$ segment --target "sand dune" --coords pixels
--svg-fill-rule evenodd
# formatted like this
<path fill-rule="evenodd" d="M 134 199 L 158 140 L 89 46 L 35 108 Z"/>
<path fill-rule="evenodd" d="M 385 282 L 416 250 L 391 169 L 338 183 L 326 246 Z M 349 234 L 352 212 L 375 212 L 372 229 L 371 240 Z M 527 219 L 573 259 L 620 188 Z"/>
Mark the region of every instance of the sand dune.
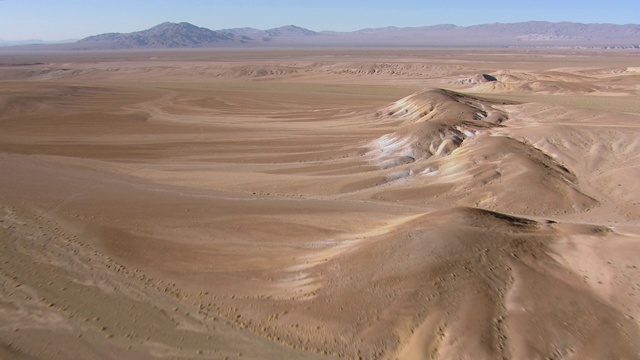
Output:
<path fill-rule="evenodd" d="M 549 71 L 542 73 L 519 72 L 509 71 L 500 71 L 490 74 L 483 74 L 456 80 L 452 84 L 470 87 L 470 91 L 479 92 L 530 92 L 542 94 L 583 94 L 596 93 L 615 92 L 614 87 L 609 85 L 609 87 L 600 85 L 602 81 L 607 79 L 603 77 L 586 76 L 582 74 L 569 73 L 557 71 Z M 622 89 L 619 92 L 624 93 Z"/>
<path fill-rule="evenodd" d="M 639 92 L 634 52 L 493 51 L 463 50 L 306 49 L 290 50 L 113 52 L 66 54 L 12 54 L 0 68 L 0 357 L 9 359 L 126 358 L 278 359 L 289 358 L 439 359 L 533 359 L 638 358 L 640 354 L 640 256 L 640 206 L 637 179 L 640 175 Z"/>

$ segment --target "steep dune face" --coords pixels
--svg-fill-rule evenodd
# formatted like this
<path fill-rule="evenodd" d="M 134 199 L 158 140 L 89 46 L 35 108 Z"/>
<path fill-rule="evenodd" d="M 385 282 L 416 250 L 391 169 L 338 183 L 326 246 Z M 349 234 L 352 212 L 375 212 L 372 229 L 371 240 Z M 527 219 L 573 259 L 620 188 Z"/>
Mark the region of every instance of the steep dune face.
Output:
<path fill-rule="evenodd" d="M 579 189 L 578 179 L 572 171 L 521 136 L 512 135 L 509 103 L 496 103 L 445 90 L 429 90 L 412 95 L 395 103 L 379 113 L 381 123 L 391 123 L 398 130 L 377 139 L 369 145 L 371 149 L 368 153 L 374 163 L 387 170 L 387 181 L 402 179 L 409 181 L 410 195 L 406 189 L 386 190 L 377 194 L 376 198 L 392 200 L 410 196 L 416 201 L 435 201 L 432 197 L 444 197 L 459 204 L 533 215 L 582 211 L 596 205 L 597 201 Z M 438 190 L 446 186 L 446 191 L 429 191 L 430 187 Z M 419 188 L 425 188 L 421 195 Z"/>
<path fill-rule="evenodd" d="M 503 221 L 495 218 L 496 224 L 484 221 L 494 218 L 494 214 L 466 209 L 454 209 L 429 214 L 402 225 L 388 235 L 370 239 L 354 252 L 337 259 L 337 269 L 348 272 L 354 280 L 348 285 L 332 291 L 333 296 L 351 299 L 349 306 L 344 313 L 358 315 L 358 335 L 374 344 L 382 339 L 397 338 L 397 343 L 383 342 L 385 356 L 406 353 L 421 357 L 439 355 L 443 357 L 471 356 L 491 358 L 502 353 L 499 324 L 494 321 L 504 315 L 502 299 L 510 287 L 511 276 L 508 270 L 513 254 L 517 256 L 519 246 L 527 254 L 540 252 L 540 239 L 535 239 L 536 223 L 512 218 Z M 528 237 L 529 241 L 517 241 L 517 236 Z M 516 237 L 506 234 L 518 229 Z M 371 260 L 378 266 L 365 266 Z M 473 224 L 472 219 L 479 219 L 478 223 Z M 472 336 L 464 335 L 468 332 L 476 335 Z M 336 281 L 328 278 L 329 284 Z"/>
<path fill-rule="evenodd" d="M 620 236 L 600 227 L 583 226 L 567 232 L 565 227 L 472 208 L 455 208 L 429 213 L 398 225 L 387 234 L 367 238 L 326 262 L 304 270 L 311 277 L 322 279 L 314 297 L 304 301 L 308 310 L 293 308 L 276 321 L 278 328 L 288 329 L 301 318 L 322 319 L 321 337 L 309 340 L 317 347 L 324 343 L 332 352 L 368 358 L 475 358 L 482 359 L 561 356 L 570 358 L 619 356 L 633 358 L 640 348 L 632 339 L 640 336 L 640 329 L 634 319 L 638 311 L 612 299 L 606 287 L 592 288 L 573 267 L 565 267 L 566 260 L 556 260 L 562 237 L 571 236 L 572 249 L 564 248 L 561 257 L 575 260 L 590 246 L 580 241 L 619 242 Z M 280 336 L 293 343 L 300 341 L 299 334 L 282 332 Z M 628 268 L 624 276 L 634 276 L 638 270 Z M 605 265 L 602 271 L 612 271 L 616 265 Z M 300 326 L 302 334 L 308 326 Z"/>
<path fill-rule="evenodd" d="M 411 95 L 396 102 L 387 108 L 378 112 L 378 123 L 391 124 L 396 130 L 392 133 L 384 135 L 372 142 L 369 154 L 379 164 L 386 169 L 414 162 L 420 163 L 433 158 L 441 158 L 449 155 L 455 150 L 462 146 L 464 141 L 474 138 L 483 130 L 487 130 L 502 123 L 506 118 L 506 114 L 493 108 L 487 103 L 482 103 L 476 100 L 458 93 L 442 90 L 428 90 Z M 417 168 L 409 170 L 412 174 L 422 172 L 426 170 Z"/>

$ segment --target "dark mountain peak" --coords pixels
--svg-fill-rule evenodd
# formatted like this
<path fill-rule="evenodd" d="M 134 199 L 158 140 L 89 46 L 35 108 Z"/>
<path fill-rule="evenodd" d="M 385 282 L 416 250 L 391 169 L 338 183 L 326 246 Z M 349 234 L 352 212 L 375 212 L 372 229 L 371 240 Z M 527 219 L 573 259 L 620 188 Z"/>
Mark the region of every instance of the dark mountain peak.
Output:
<path fill-rule="evenodd" d="M 210 30 L 206 28 L 196 26 L 186 22 L 176 23 L 166 22 L 149 29 L 133 33 L 130 35 L 137 34 L 144 36 L 173 36 L 177 35 L 179 36 L 202 35 L 216 36 L 218 32 Z"/>
<path fill-rule="evenodd" d="M 123 34 L 118 33 L 102 34 L 86 38 L 80 41 L 85 45 L 91 44 L 93 47 L 100 48 L 189 48 L 208 47 L 215 44 L 234 41 L 233 35 L 222 32 L 214 31 L 185 22 L 177 23 L 166 22 L 145 30 Z"/>
<path fill-rule="evenodd" d="M 280 36 L 309 36 L 318 35 L 318 33 L 304 28 L 293 25 L 284 26 L 267 30 L 265 31 L 271 36 L 277 37 Z"/>
<path fill-rule="evenodd" d="M 176 30 L 183 31 L 203 31 L 201 30 L 211 31 L 211 30 L 197 26 L 187 22 L 174 23 L 170 22 L 165 22 L 155 26 L 149 29 L 142 31 L 178 31 Z"/>

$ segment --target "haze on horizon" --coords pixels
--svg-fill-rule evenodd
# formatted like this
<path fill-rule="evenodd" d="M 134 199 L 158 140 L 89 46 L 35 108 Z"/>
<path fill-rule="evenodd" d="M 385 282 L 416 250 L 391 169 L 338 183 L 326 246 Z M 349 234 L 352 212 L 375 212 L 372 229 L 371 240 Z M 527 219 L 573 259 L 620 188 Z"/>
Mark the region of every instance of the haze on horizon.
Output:
<path fill-rule="evenodd" d="M 148 3 L 119 0 L 109 1 L 82 1 L 66 0 L 55 2 L 45 2 L 10 0 L 0 0 L 0 40 L 11 41 L 35 39 L 49 41 L 78 38 L 109 32 L 130 32 L 142 30 L 164 22 L 189 22 L 195 25 L 213 29 L 248 27 L 266 29 L 293 24 L 316 31 L 354 31 L 359 29 L 392 26 L 405 27 L 450 24 L 462 26 L 499 22 L 508 23 L 536 20 L 540 21 L 625 24 L 638 22 L 636 14 L 640 13 L 640 3 L 632 0 L 592 1 L 520 1 L 516 2 L 501 0 L 486 4 L 468 0 L 461 0 L 455 3 L 440 1 L 425 2 L 416 0 L 386 1 L 344 1 L 333 0 L 310 2 L 278 0 L 212 1 L 196 1 L 180 2 L 173 0 L 154 1 L 152 7 Z"/>

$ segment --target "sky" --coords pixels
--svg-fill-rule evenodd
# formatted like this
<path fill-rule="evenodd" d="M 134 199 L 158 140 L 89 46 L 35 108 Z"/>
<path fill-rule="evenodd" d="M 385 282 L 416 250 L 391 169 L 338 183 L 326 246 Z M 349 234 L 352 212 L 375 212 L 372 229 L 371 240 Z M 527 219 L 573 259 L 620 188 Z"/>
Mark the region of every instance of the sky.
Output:
<path fill-rule="evenodd" d="M 640 0 L 492 0 L 400 0 L 391 1 L 373 0 L 364 1 L 354 0 L 144 0 L 0 0 L 0 40 L 53 40 L 76 39 L 108 32 L 132 32 L 146 29 L 166 21 L 175 22 L 187 22 L 214 30 L 229 28 L 246 27 L 268 29 L 285 25 L 295 25 L 314 30 L 354 31 L 359 29 L 391 26 L 406 27 L 446 24 L 453 24 L 461 26 L 499 22 L 508 23 L 534 20 L 549 21 L 567 21 L 587 23 L 612 23 L 617 24 L 640 23 Z"/>

